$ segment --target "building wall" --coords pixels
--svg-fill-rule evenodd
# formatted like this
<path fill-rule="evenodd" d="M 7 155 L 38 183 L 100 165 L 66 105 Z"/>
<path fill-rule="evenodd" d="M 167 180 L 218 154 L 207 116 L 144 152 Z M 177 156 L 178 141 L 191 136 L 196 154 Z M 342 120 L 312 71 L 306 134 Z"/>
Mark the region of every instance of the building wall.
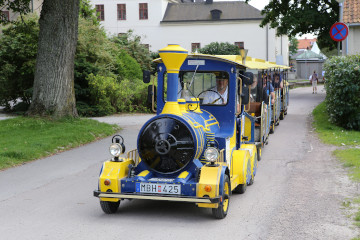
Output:
<path fill-rule="evenodd" d="M 144 37 L 151 35 L 151 33 L 157 34 L 159 30 L 160 22 L 165 12 L 167 4 L 167 0 L 135 0 L 129 1 L 125 0 L 121 1 L 107 0 L 93 0 L 91 2 L 93 6 L 100 4 L 104 5 L 104 9 L 105 21 L 102 21 L 101 24 L 105 29 L 109 35 L 117 35 L 120 33 L 126 33 L 129 29 L 133 29 L 137 35 Z M 140 20 L 139 17 L 139 3 L 148 3 L 148 19 Z M 117 4 L 126 4 L 126 20 L 117 20 Z M 148 43 L 145 39 L 143 43 Z"/>
<path fill-rule="evenodd" d="M 191 43 L 200 43 L 200 48 L 212 42 L 229 42 L 233 44 L 236 42 L 244 42 L 245 49 L 248 49 L 248 56 L 264 59 L 272 62 L 276 62 L 276 56 L 282 54 L 283 64 L 288 65 L 288 37 L 276 37 L 276 33 L 275 29 L 259 28 L 260 20 L 254 21 L 228 21 L 198 22 L 166 23 L 160 23 L 164 16 L 168 1 L 166 0 L 134 0 L 130 1 L 124 0 L 91 0 L 92 5 L 104 4 L 105 20 L 100 23 L 110 35 L 117 35 L 120 33 L 125 33 L 130 29 L 134 30 L 134 34 L 141 36 L 141 40 L 143 44 L 149 44 L 150 50 L 155 52 L 169 44 L 179 44 L 191 52 Z M 139 3 L 148 3 L 148 20 L 139 20 Z M 126 4 L 126 20 L 117 20 L 117 4 Z M 268 41 L 265 39 L 268 34 Z"/>
<path fill-rule="evenodd" d="M 309 77 L 313 72 L 315 70 L 318 76 L 319 80 L 322 79 L 322 75 L 324 60 L 316 61 L 305 61 L 301 60 L 303 61 L 297 61 L 297 69 L 296 73 L 297 75 L 297 79 L 309 79 Z"/>
<path fill-rule="evenodd" d="M 347 39 L 344 41 L 343 42 L 345 49 L 343 47 L 343 53 L 346 53 L 346 51 L 348 55 L 359 54 L 360 52 L 360 46 L 359 42 L 360 36 L 360 23 L 359 25 L 351 26 L 349 26 L 349 33 Z M 346 46 L 347 43 L 347 47 Z M 346 50 L 347 49 L 347 52 Z"/>

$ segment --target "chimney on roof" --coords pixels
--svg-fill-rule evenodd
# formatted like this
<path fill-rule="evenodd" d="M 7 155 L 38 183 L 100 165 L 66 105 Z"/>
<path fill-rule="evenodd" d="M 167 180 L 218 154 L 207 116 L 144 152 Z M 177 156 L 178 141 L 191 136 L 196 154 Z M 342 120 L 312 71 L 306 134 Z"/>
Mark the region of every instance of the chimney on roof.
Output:
<path fill-rule="evenodd" d="M 213 2 L 213 0 L 206 0 L 205 4 L 212 4 Z"/>
<path fill-rule="evenodd" d="M 220 18 L 220 14 L 221 16 L 222 11 L 218 9 L 214 9 L 209 12 L 211 12 L 212 20 L 219 20 Z"/>

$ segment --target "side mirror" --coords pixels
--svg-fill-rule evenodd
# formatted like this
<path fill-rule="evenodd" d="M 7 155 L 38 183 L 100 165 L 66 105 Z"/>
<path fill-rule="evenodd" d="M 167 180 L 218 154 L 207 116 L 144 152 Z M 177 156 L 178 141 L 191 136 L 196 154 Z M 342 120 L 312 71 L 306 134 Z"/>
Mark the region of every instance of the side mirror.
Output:
<path fill-rule="evenodd" d="M 151 76 L 150 71 L 146 70 L 143 70 L 143 82 L 145 83 L 149 83 L 150 81 L 150 74 Z"/>
<path fill-rule="evenodd" d="M 242 89 L 241 100 L 241 104 L 243 105 L 247 105 L 249 102 L 249 88 L 247 86 L 243 86 Z"/>
<path fill-rule="evenodd" d="M 242 77 L 243 82 L 242 80 L 242 82 L 247 85 L 251 85 L 253 82 L 254 76 L 252 72 L 245 72 L 244 75 L 244 77 Z"/>

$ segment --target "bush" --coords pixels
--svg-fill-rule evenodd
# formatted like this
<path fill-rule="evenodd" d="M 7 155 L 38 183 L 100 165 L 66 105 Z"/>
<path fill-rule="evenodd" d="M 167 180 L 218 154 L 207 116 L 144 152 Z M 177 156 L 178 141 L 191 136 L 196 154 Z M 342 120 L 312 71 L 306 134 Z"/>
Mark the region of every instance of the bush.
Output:
<path fill-rule="evenodd" d="M 333 57 L 326 62 L 324 66 L 326 82 L 325 86 L 327 93 L 326 98 L 327 110 L 331 121 L 340 126 L 349 129 L 360 130 L 360 55 L 352 55 L 354 56 L 340 57 Z"/>
<path fill-rule="evenodd" d="M 8 109 L 10 109 L 9 101 L 17 102 L 18 98 L 29 105 L 32 94 L 32 89 L 34 77 L 37 49 L 37 45 L 39 29 L 38 24 L 38 17 L 35 15 L 29 15 L 24 17 L 24 22 L 20 19 L 11 24 L 7 25 L 3 30 L 3 33 L 0 39 L 0 105 L 4 106 Z"/>
<path fill-rule="evenodd" d="M 220 42 L 222 43 L 216 42 L 212 42 L 204 47 L 204 48 L 199 49 L 199 52 L 204 54 L 219 55 L 239 55 L 240 53 L 240 49 L 235 45 L 228 42 Z"/>
<path fill-rule="evenodd" d="M 94 103 L 97 107 L 96 111 L 97 115 L 108 115 L 117 112 L 127 112 L 142 111 L 146 111 L 146 94 L 144 94 L 148 86 L 140 80 L 136 78 L 132 80 L 124 79 L 119 83 L 114 75 L 105 77 L 106 76 L 96 75 L 90 74 L 87 79 L 89 83 L 90 91 L 93 98 Z"/>

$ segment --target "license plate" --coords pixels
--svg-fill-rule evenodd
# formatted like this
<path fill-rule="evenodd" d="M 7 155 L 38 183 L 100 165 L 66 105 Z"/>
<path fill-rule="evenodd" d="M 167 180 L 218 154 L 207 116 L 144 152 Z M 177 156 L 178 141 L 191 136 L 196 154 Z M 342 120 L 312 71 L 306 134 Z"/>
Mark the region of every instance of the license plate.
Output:
<path fill-rule="evenodd" d="M 161 194 L 181 194 L 181 185 L 179 184 L 167 184 L 149 183 L 136 183 L 136 192 L 146 193 Z"/>

